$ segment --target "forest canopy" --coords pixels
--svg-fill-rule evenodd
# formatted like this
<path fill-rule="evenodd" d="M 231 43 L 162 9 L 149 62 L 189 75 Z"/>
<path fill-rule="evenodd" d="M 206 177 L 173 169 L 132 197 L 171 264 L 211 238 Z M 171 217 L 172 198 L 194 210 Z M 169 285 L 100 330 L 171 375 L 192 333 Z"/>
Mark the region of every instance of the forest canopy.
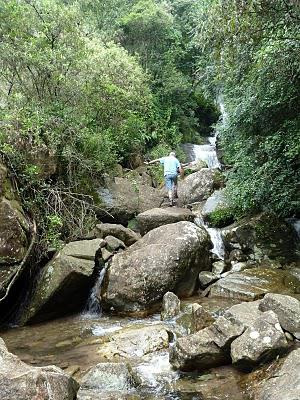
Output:
<path fill-rule="evenodd" d="M 67 189 L 79 195 L 85 195 L 90 181 L 113 169 L 117 162 L 130 167 L 132 156 L 147 154 L 162 155 L 165 149 L 176 148 L 183 142 L 201 143 L 202 137 L 210 135 L 219 118 L 220 105 L 225 108 L 223 122 L 219 124 L 219 146 L 222 151 L 227 178 L 227 191 L 238 216 L 266 208 L 284 216 L 296 215 L 299 211 L 299 166 L 300 120 L 299 116 L 300 22 L 299 3 L 295 0 L 196 0 L 0 0 L 0 151 L 13 167 L 22 184 L 24 198 L 29 201 L 29 207 L 40 207 L 54 190 Z M 34 156 L 42 150 L 56 160 L 58 167 L 50 177 L 42 175 Z"/>

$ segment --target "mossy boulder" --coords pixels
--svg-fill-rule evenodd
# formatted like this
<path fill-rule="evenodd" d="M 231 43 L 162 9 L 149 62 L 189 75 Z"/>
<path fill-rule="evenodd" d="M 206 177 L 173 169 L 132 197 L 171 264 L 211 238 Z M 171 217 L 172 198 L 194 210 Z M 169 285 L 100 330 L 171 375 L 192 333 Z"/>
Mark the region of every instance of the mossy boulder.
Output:
<path fill-rule="evenodd" d="M 296 233 L 293 228 L 289 223 L 273 214 L 269 213 L 262 213 L 254 217 L 241 220 L 225 228 L 222 232 L 223 239 L 227 250 L 231 252 L 238 244 L 245 254 L 252 254 L 255 260 L 261 260 L 267 257 L 272 260 L 276 260 L 284 265 L 297 259 L 297 255 L 298 239 Z"/>
<path fill-rule="evenodd" d="M 233 209 L 230 204 L 225 194 L 223 189 L 216 191 L 207 199 L 202 210 L 202 214 L 203 218 L 211 227 L 222 228 L 231 224 L 234 222 L 234 218 Z"/>

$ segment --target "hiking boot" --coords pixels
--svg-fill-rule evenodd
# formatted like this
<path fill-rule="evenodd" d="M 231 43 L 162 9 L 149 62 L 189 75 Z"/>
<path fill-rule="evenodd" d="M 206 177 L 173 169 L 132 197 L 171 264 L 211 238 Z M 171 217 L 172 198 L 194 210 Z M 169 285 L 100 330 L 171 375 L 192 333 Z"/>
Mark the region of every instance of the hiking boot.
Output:
<path fill-rule="evenodd" d="M 172 207 L 174 206 L 174 201 L 172 200 L 169 201 L 169 206 Z"/>

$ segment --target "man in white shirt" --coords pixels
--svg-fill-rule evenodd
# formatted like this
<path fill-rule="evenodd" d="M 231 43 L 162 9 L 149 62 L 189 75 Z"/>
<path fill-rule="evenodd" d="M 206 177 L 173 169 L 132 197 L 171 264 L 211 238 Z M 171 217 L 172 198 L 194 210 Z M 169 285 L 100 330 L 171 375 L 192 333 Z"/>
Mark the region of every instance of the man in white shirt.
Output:
<path fill-rule="evenodd" d="M 182 172 L 181 166 L 179 161 L 176 157 L 176 152 L 171 152 L 168 156 L 153 160 L 145 164 L 151 164 L 159 162 L 164 166 L 164 174 L 165 184 L 167 189 L 170 202 L 170 206 L 174 206 L 174 198 L 177 198 L 177 176 Z"/>

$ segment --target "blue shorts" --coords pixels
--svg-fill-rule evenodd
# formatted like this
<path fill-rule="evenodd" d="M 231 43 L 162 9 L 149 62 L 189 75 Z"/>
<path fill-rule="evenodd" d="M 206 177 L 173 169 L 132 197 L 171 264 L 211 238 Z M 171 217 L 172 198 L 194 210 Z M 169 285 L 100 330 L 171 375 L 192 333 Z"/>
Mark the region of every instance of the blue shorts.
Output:
<path fill-rule="evenodd" d="M 168 190 L 172 190 L 175 185 L 176 187 L 177 183 L 177 174 L 168 174 L 164 176 L 165 181 L 165 185 L 167 189 Z"/>

